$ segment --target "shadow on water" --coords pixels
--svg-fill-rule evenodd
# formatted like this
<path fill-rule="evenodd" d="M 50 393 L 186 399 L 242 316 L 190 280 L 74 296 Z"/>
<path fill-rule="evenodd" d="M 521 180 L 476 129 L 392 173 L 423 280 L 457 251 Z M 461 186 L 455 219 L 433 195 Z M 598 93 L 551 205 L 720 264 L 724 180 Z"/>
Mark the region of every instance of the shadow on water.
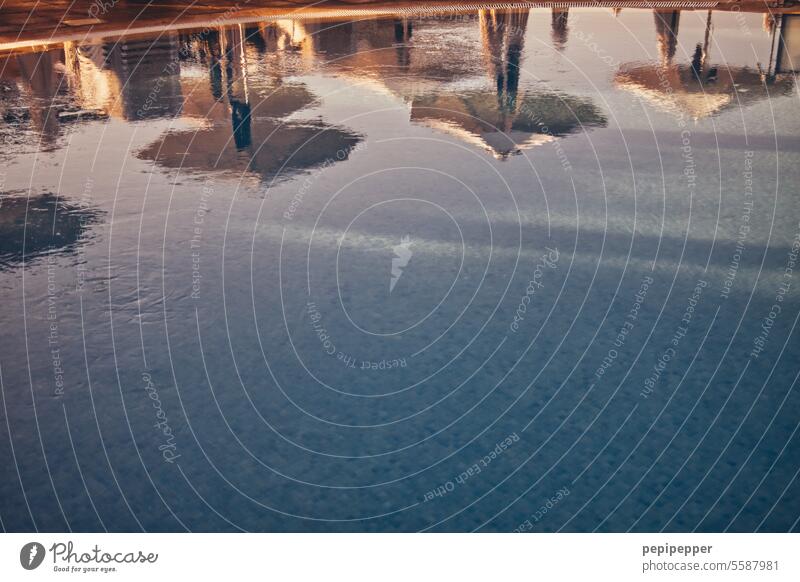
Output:
<path fill-rule="evenodd" d="M 0 270 L 10 269 L 23 264 L 27 265 L 45 255 L 57 252 L 73 252 L 79 244 L 88 227 L 98 219 L 98 212 L 65 202 L 52 193 L 29 197 L 22 195 L 13 196 L 6 193 L 0 193 Z"/>

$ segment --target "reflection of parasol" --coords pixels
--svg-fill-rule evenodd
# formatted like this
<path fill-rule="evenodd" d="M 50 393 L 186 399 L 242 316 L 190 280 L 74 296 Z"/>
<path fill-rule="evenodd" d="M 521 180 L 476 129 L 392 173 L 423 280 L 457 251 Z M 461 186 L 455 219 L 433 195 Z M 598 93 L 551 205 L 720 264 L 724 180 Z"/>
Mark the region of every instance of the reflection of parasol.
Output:
<path fill-rule="evenodd" d="M 479 145 L 493 152 L 496 157 L 505 158 L 520 151 L 590 127 L 604 127 L 608 121 L 590 100 L 576 97 L 544 92 L 529 93 L 517 98 L 512 109 L 503 106 L 496 93 L 489 91 L 472 91 L 467 93 L 430 95 L 413 100 L 411 119 L 454 134 L 462 139 Z"/>
<path fill-rule="evenodd" d="M 253 120 L 251 130 L 253 136 L 261 136 L 266 141 L 258 147 L 251 147 L 244 151 L 237 147 L 230 125 L 217 123 L 208 128 L 167 133 L 162 139 L 139 152 L 138 156 L 143 159 L 152 160 L 165 167 L 192 170 L 224 170 L 237 172 L 250 171 L 265 177 L 274 175 L 279 171 L 284 173 L 301 171 L 346 158 L 350 151 L 361 139 L 358 135 L 318 123 L 291 123 L 285 124 L 272 120 Z"/>
<path fill-rule="evenodd" d="M 219 121 L 195 130 L 172 131 L 138 153 L 140 159 L 152 160 L 164 167 L 206 171 L 210 170 L 251 171 L 264 177 L 282 173 L 291 173 L 346 159 L 350 151 L 362 139 L 359 135 L 319 122 L 291 122 L 282 123 L 280 119 L 313 102 L 313 97 L 304 87 L 297 85 L 286 85 L 274 89 L 257 105 L 230 100 L 233 125 Z"/>
<path fill-rule="evenodd" d="M 77 244 L 86 227 L 96 220 L 97 212 L 81 207 L 67 204 L 51 193 L 32 197 L 17 197 L 3 196 L 0 214 L 0 269 L 14 265 L 24 260 L 28 261 L 55 250 L 70 250 Z"/>
<path fill-rule="evenodd" d="M 623 65 L 615 76 L 615 84 L 639 95 L 649 102 L 666 111 L 676 114 L 687 114 L 696 120 L 716 114 L 730 106 L 747 105 L 772 95 L 790 93 L 793 86 L 791 78 L 777 79 L 774 84 L 767 86 L 763 75 L 758 71 L 747 67 L 698 65 L 696 61 L 692 64 L 672 65 Z"/>
<path fill-rule="evenodd" d="M 709 64 L 709 50 L 712 33 L 712 11 L 708 11 L 703 42 L 696 45 L 690 64 L 674 64 L 673 59 L 677 45 L 677 37 L 680 11 L 666 13 L 655 12 L 657 38 L 661 60 L 661 65 L 643 64 L 629 64 L 621 66 L 615 77 L 615 84 L 639 95 L 647 101 L 664 110 L 677 115 L 687 114 L 696 120 L 717 114 L 729 106 L 744 106 L 775 94 L 785 94 L 791 92 L 794 86 L 793 80 L 788 78 L 777 80 L 749 67 L 716 65 Z"/>

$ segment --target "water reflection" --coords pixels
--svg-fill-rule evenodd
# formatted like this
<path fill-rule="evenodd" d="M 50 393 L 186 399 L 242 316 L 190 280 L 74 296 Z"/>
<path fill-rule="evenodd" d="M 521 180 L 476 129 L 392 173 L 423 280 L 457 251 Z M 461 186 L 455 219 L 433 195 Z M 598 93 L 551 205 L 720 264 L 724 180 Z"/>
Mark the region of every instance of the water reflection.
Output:
<path fill-rule="evenodd" d="M 141 38 L 77 40 L 47 51 L 0 56 L 0 191 L 6 191 L 0 210 L 0 325 L 8 339 L 0 351 L 9 423 L 27 499 L 15 479 L 0 479 L 0 509 L 6 529 L 134 530 L 211 529 L 514 529 L 565 483 L 573 493 L 535 527 L 550 530 L 596 529 L 640 530 L 790 529 L 797 512 L 772 510 L 797 472 L 796 456 L 780 454 L 797 423 L 790 409 L 799 345 L 791 340 L 798 301 L 785 280 L 796 234 L 798 123 L 792 97 L 793 19 L 741 15 L 753 36 L 743 45 L 733 13 L 544 8 L 539 10 L 487 10 L 455 15 L 399 15 L 380 19 L 267 21 Z M 454 479 L 512 433 L 521 439 L 451 495 L 425 500 L 425 492 Z M 174 466 L 163 454 L 166 419 L 180 456 Z M 690 157 L 674 113 L 692 117 Z M 761 337 L 776 300 L 783 311 Z M 0 447 L 0 466 L 12 467 L 9 447 Z M 664 350 L 679 340 L 680 346 L 666 363 Z M 153 409 L 154 387 L 164 419 Z"/>
<path fill-rule="evenodd" d="M 481 90 L 434 90 L 412 99 L 411 120 L 448 133 L 491 152 L 500 160 L 534 146 L 549 142 L 573 132 L 606 125 L 606 119 L 590 99 L 583 99 L 547 91 L 524 90 L 520 94 L 520 79 L 522 75 L 522 58 L 529 16 L 526 10 L 491 11 L 479 12 L 479 21 L 485 67 L 494 87 Z M 560 31 L 559 39 L 566 42 L 566 10 L 553 12 L 553 31 Z"/>
<path fill-rule="evenodd" d="M 475 62 L 475 55 L 465 53 L 441 54 L 442 47 L 432 42 L 415 38 L 413 22 L 407 19 L 383 20 L 347 23 L 341 26 L 328 26 L 321 23 L 290 24 L 282 23 L 284 33 L 292 38 L 293 46 L 305 54 L 310 52 L 325 62 L 325 69 L 375 79 L 410 104 L 410 119 L 489 151 L 497 158 L 504 159 L 525 149 L 557 139 L 575 131 L 586 131 L 606 124 L 606 119 L 590 99 L 539 90 L 520 91 L 525 43 L 530 12 L 526 10 L 483 10 L 473 16 L 444 22 L 448 27 L 468 34 L 478 24 L 482 62 Z M 553 33 L 563 47 L 567 39 L 567 10 L 556 10 L 553 15 Z M 474 78 L 475 70 L 483 67 L 490 84 L 478 90 L 461 88 L 456 84 L 466 78 Z"/>
<path fill-rule="evenodd" d="M 199 130 L 204 139 L 192 140 L 193 131 L 178 131 L 165 134 L 160 154 L 155 143 L 141 154 L 170 168 L 184 155 L 186 167 L 198 169 L 213 167 L 240 170 L 246 166 L 235 153 L 247 150 L 255 156 L 248 169 L 267 176 L 301 144 L 317 133 L 326 134 L 296 161 L 299 168 L 317 165 L 337 152 L 349 150 L 360 138 L 352 131 L 320 124 L 274 123 L 279 119 L 310 105 L 316 98 L 301 84 L 281 79 L 294 66 L 375 79 L 410 103 L 410 119 L 476 144 L 503 158 L 532 145 L 606 124 L 604 115 L 588 98 L 537 90 L 532 84 L 520 93 L 530 16 L 529 10 L 483 10 L 457 19 L 443 20 L 441 26 L 466 37 L 478 28 L 483 65 L 492 87 L 465 89 L 456 84 L 474 76 L 476 55 L 467 51 L 441 53 L 441 45 L 416 37 L 414 18 L 395 18 L 337 23 L 288 20 L 209 30 L 198 34 L 165 32 L 154 38 L 126 38 L 95 43 L 67 42 L 57 50 L 8 56 L 2 63 L 0 105 L 5 123 L 3 141 L 15 142 L 14 131 L 29 129 L 39 136 L 43 147 L 55 143 L 64 123 L 112 118 L 134 121 L 187 115 L 209 119 L 210 125 Z M 661 109 L 684 112 L 697 119 L 713 115 L 734 104 L 745 105 L 766 97 L 766 84 L 776 82 L 779 93 L 791 90 L 792 79 L 778 77 L 792 68 L 796 15 L 765 16 L 765 29 L 774 39 L 766 70 L 714 61 L 709 54 L 712 40 L 712 13 L 708 11 L 705 38 L 699 39 L 689 61 L 677 58 L 681 16 L 680 10 L 654 10 L 653 18 L 659 62 L 631 62 L 621 65 L 615 76 L 615 85 L 638 94 Z M 569 41 L 568 8 L 553 8 L 550 14 L 551 45 L 558 51 L 565 51 Z M 262 68 L 270 79 L 255 92 L 248 77 L 248 69 Z M 283 133 L 267 157 L 255 155 L 262 139 Z M 220 160 L 211 163 L 201 152 L 205 146 L 222 147 Z M 204 66 L 208 78 L 203 87 L 191 68 Z"/>
<path fill-rule="evenodd" d="M 40 137 L 41 145 L 45 147 L 53 143 L 59 134 L 59 123 L 58 116 L 68 88 L 64 81 L 63 51 L 48 51 L 42 54 L 31 53 L 18 55 L 13 61 L 15 67 L 10 71 L 17 74 L 16 83 L 11 85 L 19 94 L 20 100 L 13 104 L 8 102 L 4 103 L 7 108 L 4 113 L 4 119 L 11 125 L 29 125 Z"/>
<path fill-rule="evenodd" d="M 278 73 L 256 93 L 249 86 L 245 45 L 248 40 L 260 54 L 266 49 L 266 41 L 257 28 L 248 34 L 240 29 L 202 35 L 188 46 L 196 51 L 194 56 L 207 62 L 209 69 L 208 82 L 200 80 L 191 83 L 186 101 L 189 109 L 202 115 L 207 125 L 198 129 L 169 132 L 139 153 L 140 158 L 154 161 L 164 167 L 206 171 L 210 170 L 249 171 L 267 178 L 280 171 L 284 174 L 346 159 L 350 151 L 361 139 L 356 133 L 320 122 L 285 122 L 284 118 L 312 104 L 316 99 L 302 83 L 285 83 Z"/>
<path fill-rule="evenodd" d="M 717 114 L 729 107 L 742 107 L 767 98 L 791 93 L 794 87 L 794 77 L 787 75 L 777 75 L 780 68 L 777 63 L 773 68 L 772 54 L 766 70 L 728 64 L 723 61 L 715 64 L 710 57 L 710 50 L 713 45 L 712 32 L 712 12 L 708 10 L 703 40 L 696 43 L 689 62 L 676 62 L 680 17 L 680 11 L 661 12 L 654 11 L 657 45 L 660 60 L 658 64 L 629 63 L 621 65 L 615 77 L 617 86 L 633 92 L 658 108 L 677 115 L 687 115 L 696 120 Z M 766 30 L 774 36 L 776 28 L 770 24 Z M 772 23 L 771 18 L 764 22 Z"/>
<path fill-rule="evenodd" d="M 107 90 L 107 100 L 112 106 L 110 114 L 126 120 L 140 120 L 179 115 L 183 101 L 180 82 L 180 60 L 178 56 L 178 36 L 173 33 L 165 33 L 154 39 L 123 39 L 118 42 L 108 42 L 96 45 L 74 47 L 78 58 L 73 62 L 78 65 L 79 75 L 73 75 L 77 85 L 83 78 L 84 72 L 94 78 L 103 76 L 111 86 Z M 100 106 L 102 97 L 93 95 L 96 88 L 89 79 L 86 84 L 81 84 L 83 101 L 89 99 L 93 106 Z M 113 94 L 114 100 L 109 99 Z"/>
<path fill-rule="evenodd" d="M 590 100 L 549 92 L 531 92 L 518 99 L 515 90 L 513 100 L 506 101 L 488 92 L 464 92 L 457 94 L 433 94 L 415 99 L 411 119 L 458 137 L 468 143 L 473 143 L 490 151 L 499 159 L 505 159 L 526 149 L 553 141 L 568 134 L 606 125 L 607 119 Z"/>
<path fill-rule="evenodd" d="M 431 46 L 414 44 L 413 23 L 406 18 L 346 23 L 334 26 L 323 23 L 278 22 L 272 25 L 235 28 L 186 37 L 178 50 L 175 37 L 166 37 L 155 48 L 152 62 L 141 47 L 134 42 L 101 50 L 97 47 L 73 47 L 75 77 L 86 108 L 96 108 L 97 96 L 84 89 L 86 77 L 105 78 L 105 96 L 112 94 L 111 79 L 116 80 L 123 117 L 171 116 L 178 113 L 181 93 L 183 111 L 202 115 L 209 125 L 198 129 L 171 131 L 138 154 L 165 167 L 199 170 L 222 169 L 240 172 L 246 170 L 265 176 L 317 166 L 328 160 L 343 160 L 360 138 L 355 132 L 317 122 L 287 122 L 282 119 L 312 104 L 315 98 L 303 84 L 283 82 L 281 68 L 275 68 L 273 77 L 256 92 L 248 79 L 249 60 L 282 48 L 297 51 L 307 60 L 324 62 L 327 71 L 373 76 L 410 103 L 410 119 L 484 148 L 503 159 L 522 150 L 578 131 L 606 125 L 605 117 L 590 100 L 547 91 L 520 91 L 523 52 L 529 14 L 528 10 L 486 10 L 477 14 L 484 65 L 492 86 L 481 90 L 458 90 L 445 85 L 465 72 L 457 62 L 432 61 Z M 208 84 L 181 78 L 179 65 L 168 67 L 166 78 L 158 76 L 156 63 L 174 61 L 175 54 L 208 67 Z M 553 35 L 561 49 L 567 41 L 567 10 L 553 12 Z M 125 57 L 129 54 L 149 64 L 133 78 Z M 148 94 L 140 87 L 157 87 Z M 420 78 L 428 82 L 422 89 L 418 86 Z"/>
<path fill-rule="evenodd" d="M 29 127 L 39 136 L 44 147 L 53 145 L 62 132 L 62 124 L 77 120 L 104 119 L 109 116 L 130 121 L 178 115 L 183 101 L 180 89 L 180 68 L 177 56 L 177 35 L 165 34 L 156 39 L 128 39 L 91 44 L 68 42 L 60 49 L 37 53 L 24 53 L 8 57 L 0 62 L 5 85 L 10 91 L 19 93 L 20 101 L 11 105 L 4 94 L 4 120 L 17 128 Z M 165 63 L 173 63 L 168 75 L 164 70 Z"/>

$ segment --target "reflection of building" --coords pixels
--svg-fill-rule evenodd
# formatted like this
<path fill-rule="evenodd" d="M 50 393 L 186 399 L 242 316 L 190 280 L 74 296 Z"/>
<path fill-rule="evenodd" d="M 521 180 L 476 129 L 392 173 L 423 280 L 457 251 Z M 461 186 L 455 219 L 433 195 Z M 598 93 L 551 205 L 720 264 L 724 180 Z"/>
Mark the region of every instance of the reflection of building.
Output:
<path fill-rule="evenodd" d="M 64 46 L 64 51 L 69 84 L 79 106 L 85 110 L 103 111 L 118 117 L 124 117 L 122 110 L 123 106 L 121 96 L 122 87 L 120 80 L 114 72 L 104 66 L 105 56 L 102 44 L 91 44 L 79 45 L 68 41 Z"/>
<path fill-rule="evenodd" d="M 118 42 L 103 43 L 104 62 L 103 67 L 114 72 L 121 86 L 120 100 L 122 117 L 129 120 L 169 116 L 179 114 L 182 101 L 179 80 L 180 61 L 178 55 L 177 35 L 170 33 L 163 33 L 154 39 L 124 39 Z"/>
<path fill-rule="evenodd" d="M 133 38 L 97 43 L 65 43 L 64 48 L 70 84 L 79 106 L 87 110 L 101 110 L 112 116 L 128 120 L 133 120 L 178 115 L 180 110 L 182 99 L 178 77 L 180 62 L 176 34 L 163 33 L 157 39 L 139 39 Z"/>
<path fill-rule="evenodd" d="M 4 68 L 13 62 L 28 93 L 11 113 L 11 121 L 17 123 L 29 123 L 45 144 L 54 141 L 59 134 L 61 124 L 76 120 L 99 119 L 109 115 L 131 120 L 179 114 L 182 101 L 177 73 L 179 64 L 175 35 L 163 34 L 157 39 L 126 39 L 116 42 L 78 44 L 68 41 L 60 48 L 38 53 L 34 52 L 22 53 L 5 59 Z"/>
<path fill-rule="evenodd" d="M 28 116 L 33 127 L 39 134 L 44 143 L 52 142 L 59 134 L 58 107 L 62 100 L 61 96 L 68 90 L 64 80 L 63 51 L 52 50 L 41 53 L 26 53 L 15 56 L 21 77 L 26 83 L 30 93 L 28 101 Z"/>
<path fill-rule="evenodd" d="M 281 77 L 286 69 L 298 73 L 320 70 L 341 75 L 399 97 L 408 108 L 410 119 L 482 146 L 501 158 L 581 129 L 605 125 L 605 117 L 587 100 L 536 89 L 532 81 L 526 86 L 521 77 L 529 13 L 526 9 L 483 10 L 454 19 L 443 15 L 418 21 L 405 17 L 348 21 L 281 20 L 177 34 L 165 31 L 154 39 L 129 37 L 95 43 L 65 43 L 63 51 L 53 51 L 47 76 L 24 73 L 49 103 L 62 86 L 71 101 L 70 120 L 110 116 L 132 121 L 181 115 L 198 130 L 179 129 L 164 136 L 162 153 L 146 147 L 141 155 L 167 166 L 245 168 L 262 176 L 273 173 L 286 151 L 321 131 L 295 169 L 324 162 L 326 147 L 346 152 L 361 138 L 343 129 L 308 123 L 291 122 L 281 125 L 277 121 L 307 106 L 314 98 L 299 83 L 285 83 Z M 560 48 L 567 42 L 567 9 L 553 9 L 551 25 L 554 45 Z M 441 43 L 442 26 L 462 43 Z M 44 130 L 52 119 L 41 108 L 39 126 Z M 220 160 L 210 160 L 204 151 L 215 148 Z M 275 147 L 264 151 L 260 144 L 268 139 Z"/>
<path fill-rule="evenodd" d="M 305 39 L 302 49 L 308 63 L 321 60 L 338 69 L 359 71 L 364 69 L 368 72 L 379 66 L 403 69 L 411 65 L 413 26 L 412 21 L 405 19 L 381 19 L 334 24 L 323 22 L 308 22 L 304 24 Z"/>
<path fill-rule="evenodd" d="M 23 100 L 17 81 L 20 75 L 16 59 L 12 58 L 0 59 L 0 148 L 9 145 L 18 141 L 20 132 L 15 131 L 20 124 L 24 123 L 28 115 L 28 111 L 20 107 Z"/>
<path fill-rule="evenodd" d="M 326 70 L 353 76 L 360 83 L 378 83 L 410 104 L 410 119 L 490 151 L 501 159 L 527 148 L 557 139 L 575 131 L 605 125 L 606 119 L 589 101 L 551 92 L 529 91 L 520 88 L 521 70 L 529 10 L 480 10 L 476 18 L 445 19 L 449 30 L 460 38 L 477 40 L 480 44 L 480 52 L 442 44 L 436 35 L 428 35 L 424 24 L 415 29 L 413 19 L 388 19 L 350 22 L 342 25 L 326 23 L 281 24 L 285 34 L 291 34 L 308 64 L 312 58 L 322 60 Z M 567 11 L 556 10 L 553 17 L 554 35 L 566 42 Z M 487 71 L 490 83 L 475 74 L 481 67 Z M 485 87 L 462 90 L 463 83 Z M 436 21 L 429 18 L 426 23 L 436 27 Z"/>
<path fill-rule="evenodd" d="M 178 115 L 180 110 L 182 99 L 178 77 L 180 62 L 176 35 L 164 33 L 155 39 L 140 39 L 132 38 L 96 43 L 65 43 L 64 50 L 68 80 L 79 107 L 88 110 L 102 111 L 112 116 L 128 120 L 133 120 Z"/>

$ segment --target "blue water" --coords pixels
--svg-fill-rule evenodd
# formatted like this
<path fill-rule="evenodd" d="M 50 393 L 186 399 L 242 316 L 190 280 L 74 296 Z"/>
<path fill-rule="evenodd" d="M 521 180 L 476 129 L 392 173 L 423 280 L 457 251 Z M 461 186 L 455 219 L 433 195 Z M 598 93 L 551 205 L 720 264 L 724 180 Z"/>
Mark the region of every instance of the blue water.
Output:
<path fill-rule="evenodd" d="M 800 516 L 798 379 L 800 122 L 792 58 L 792 20 L 770 22 L 762 14 L 539 9 L 341 21 L 264 22 L 211 30 L 69 43 L 0 59 L 0 192 L 0 379 L 0 520 L 5 531 L 82 531 L 779 531 L 798 530 Z"/>

